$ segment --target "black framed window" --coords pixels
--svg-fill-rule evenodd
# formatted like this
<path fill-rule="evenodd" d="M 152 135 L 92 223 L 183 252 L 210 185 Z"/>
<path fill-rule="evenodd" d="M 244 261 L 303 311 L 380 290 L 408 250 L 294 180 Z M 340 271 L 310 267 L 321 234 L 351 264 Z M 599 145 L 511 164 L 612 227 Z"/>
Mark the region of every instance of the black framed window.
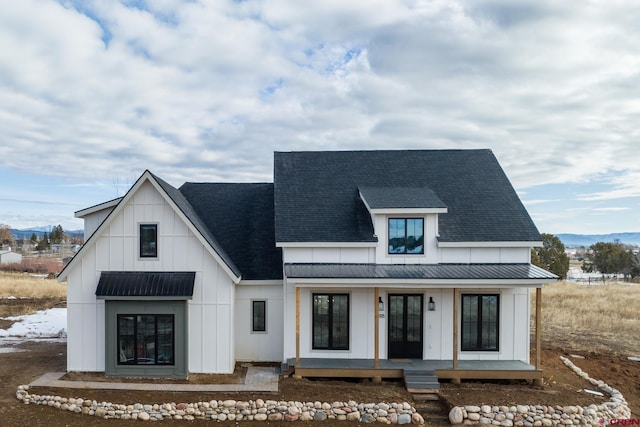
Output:
<path fill-rule="evenodd" d="M 389 242 L 389 254 L 424 254 L 424 218 L 391 218 L 388 220 Z"/>
<path fill-rule="evenodd" d="M 312 349 L 339 350 L 349 350 L 349 294 L 313 294 L 312 345 Z"/>
<path fill-rule="evenodd" d="M 175 359 L 174 337 L 175 337 L 174 314 L 143 315 L 129 314 L 118 314 L 117 319 L 117 330 L 118 350 L 117 359 L 119 365 L 174 365 Z"/>
<path fill-rule="evenodd" d="M 156 258 L 158 245 L 157 244 L 157 224 L 140 224 L 140 258 Z"/>
<path fill-rule="evenodd" d="M 461 349 L 464 351 L 499 351 L 499 294 L 464 294 L 462 297 L 462 314 Z"/>
<path fill-rule="evenodd" d="M 266 332 L 266 300 L 253 300 L 252 303 L 252 332 Z"/>

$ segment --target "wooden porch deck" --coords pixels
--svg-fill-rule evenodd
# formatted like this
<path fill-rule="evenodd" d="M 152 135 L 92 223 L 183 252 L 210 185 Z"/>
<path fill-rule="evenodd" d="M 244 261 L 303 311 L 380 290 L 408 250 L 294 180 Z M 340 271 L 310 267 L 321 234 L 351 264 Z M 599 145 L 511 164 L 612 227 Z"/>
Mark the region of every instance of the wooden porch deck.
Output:
<path fill-rule="evenodd" d="M 434 371 L 439 379 L 513 379 L 534 380 L 542 377 L 542 371 L 529 364 L 520 361 L 508 360 L 458 360 L 458 368 L 454 369 L 452 360 L 388 359 L 380 359 L 378 367 L 374 367 L 374 359 L 344 359 L 300 358 L 300 366 L 296 367 L 296 358 L 291 358 L 283 368 L 283 372 L 288 371 L 304 377 L 332 377 L 355 378 L 403 378 L 405 372 L 416 371 Z"/>

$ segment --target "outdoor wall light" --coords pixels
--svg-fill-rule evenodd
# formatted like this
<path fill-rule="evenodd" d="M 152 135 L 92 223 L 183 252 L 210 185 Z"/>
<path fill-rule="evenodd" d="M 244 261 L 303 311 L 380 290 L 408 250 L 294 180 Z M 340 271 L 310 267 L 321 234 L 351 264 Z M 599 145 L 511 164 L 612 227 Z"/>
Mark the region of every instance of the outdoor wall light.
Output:
<path fill-rule="evenodd" d="M 435 303 L 432 297 L 429 297 L 428 308 L 429 311 L 434 311 L 436 310 Z"/>
<path fill-rule="evenodd" d="M 381 297 L 379 297 L 378 306 L 379 311 L 382 312 L 384 311 L 384 303 Z"/>

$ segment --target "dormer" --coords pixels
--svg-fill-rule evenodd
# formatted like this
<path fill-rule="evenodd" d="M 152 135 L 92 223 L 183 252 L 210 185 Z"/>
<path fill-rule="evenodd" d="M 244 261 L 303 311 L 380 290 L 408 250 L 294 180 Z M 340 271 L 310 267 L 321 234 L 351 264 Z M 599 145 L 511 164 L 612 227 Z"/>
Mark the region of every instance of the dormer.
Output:
<path fill-rule="evenodd" d="M 376 187 L 363 186 L 358 187 L 359 195 L 371 216 L 374 232 L 379 241 L 376 250 L 376 262 L 391 264 L 435 263 L 437 259 L 438 215 L 448 213 L 447 207 L 432 189 L 425 187 Z"/>

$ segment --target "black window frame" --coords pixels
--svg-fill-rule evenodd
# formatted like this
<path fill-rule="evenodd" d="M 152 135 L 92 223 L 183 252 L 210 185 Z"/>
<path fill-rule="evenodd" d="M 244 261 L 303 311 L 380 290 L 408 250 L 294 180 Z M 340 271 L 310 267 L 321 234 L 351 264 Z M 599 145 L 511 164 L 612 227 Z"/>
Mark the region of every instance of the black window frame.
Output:
<path fill-rule="evenodd" d="M 461 322 L 460 326 L 461 348 L 462 351 L 500 352 L 500 294 L 492 293 L 481 293 L 477 294 L 461 294 Z M 465 298 L 478 298 L 476 313 L 477 324 L 474 332 L 475 338 L 473 345 L 469 345 L 466 334 L 465 321 Z M 495 319 L 493 322 L 491 319 L 485 320 L 483 314 L 484 297 L 496 297 L 495 312 Z M 492 344 L 487 345 L 483 344 L 484 338 L 483 332 L 484 330 L 483 326 L 486 322 L 495 324 L 495 348 Z"/>
<path fill-rule="evenodd" d="M 350 294 L 346 293 L 312 293 L 312 350 L 349 350 L 350 346 Z M 337 344 L 333 334 L 334 330 L 334 313 L 333 309 L 334 297 L 346 297 L 346 340 L 344 345 Z M 317 320 L 316 299 L 318 297 L 323 297 L 326 296 L 328 300 L 327 314 L 328 318 L 328 337 L 326 346 L 321 346 L 316 344 L 316 324 Z"/>
<path fill-rule="evenodd" d="M 389 217 L 387 221 L 387 253 L 390 255 L 424 255 L 425 251 L 424 239 L 425 229 L 425 219 L 422 217 Z M 421 236 L 422 250 L 419 252 L 408 252 L 407 247 L 408 220 L 419 220 L 421 223 L 421 229 L 422 231 Z M 400 220 L 404 221 L 404 252 L 391 252 L 391 221 L 400 221 Z"/>
<path fill-rule="evenodd" d="M 139 225 L 139 258 L 158 258 L 158 224 L 144 223 Z M 145 242 L 148 236 L 146 229 L 147 230 L 153 230 L 153 245 L 149 245 Z"/>
<path fill-rule="evenodd" d="M 176 360 L 176 342 L 175 315 L 166 313 L 158 314 L 148 314 L 118 313 L 116 320 L 116 342 L 118 343 L 116 347 L 116 355 L 117 365 L 122 366 L 175 366 Z M 143 362 L 139 360 L 138 348 L 141 343 L 138 342 L 138 318 L 143 316 L 146 317 L 154 317 L 154 343 L 154 347 L 153 364 L 147 361 Z M 166 318 L 170 318 L 171 322 L 171 360 L 167 363 L 160 363 L 159 352 L 160 347 L 158 337 L 158 317 Z M 133 318 L 133 347 L 135 357 L 130 361 L 121 361 L 121 355 L 122 350 L 120 344 L 121 336 L 121 318 Z"/>
<path fill-rule="evenodd" d="M 252 322 L 251 332 L 258 333 L 267 333 L 267 300 L 251 300 L 251 324 Z M 256 310 L 256 306 L 261 306 L 262 306 L 261 310 Z M 258 318 L 255 316 L 258 315 Z"/>

